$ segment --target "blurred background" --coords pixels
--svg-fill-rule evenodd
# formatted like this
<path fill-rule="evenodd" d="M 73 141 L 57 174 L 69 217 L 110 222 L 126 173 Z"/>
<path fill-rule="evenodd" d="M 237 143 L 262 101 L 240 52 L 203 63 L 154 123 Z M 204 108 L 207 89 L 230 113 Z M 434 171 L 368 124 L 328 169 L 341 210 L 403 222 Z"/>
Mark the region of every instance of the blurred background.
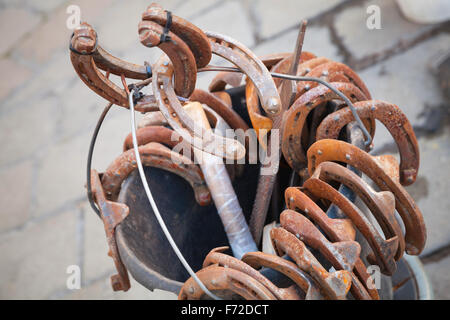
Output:
<path fill-rule="evenodd" d="M 107 255 L 106 240 L 102 224 L 89 207 L 84 186 L 86 161 L 89 143 L 96 122 L 106 103 L 79 79 L 70 63 L 68 45 L 71 32 L 66 26 L 68 5 L 76 4 L 81 8 L 81 20 L 89 22 L 98 33 L 101 45 L 112 54 L 128 61 L 142 64 L 144 60 L 152 62 L 161 54 L 158 48 L 147 49 L 138 40 L 137 26 L 141 14 L 152 1 L 86 0 L 76 1 L 54 0 L 39 1 L 25 0 L 0 0 L 0 138 L 2 149 L 0 158 L 0 299 L 174 299 L 176 295 L 158 290 L 151 292 L 134 281 L 129 292 L 112 292 L 108 277 L 114 273 L 113 261 Z M 448 219 L 450 180 L 450 139 L 448 87 L 449 63 L 441 63 L 450 53 L 450 23 L 447 19 L 450 10 L 438 10 L 439 17 L 427 10 L 413 7 L 414 0 L 399 1 L 404 11 L 394 0 L 361 1 L 357 0 L 248 0 L 244 1 L 164 0 L 159 4 L 204 29 L 226 34 L 240 41 L 259 55 L 293 50 L 300 20 L 309 20 L 303 49 L 347 64 L 359 74 L 375 98 L 397 104 L 406 114 L 416 130 L 421 152 L 421 166 L 416 183 L 407 188 L 423 212 L 428 232 L 427 246 L 421 257 L 438 299 L 450 299 L 450 231 Z M 113 159 L 121 153 L 123 140 L 129 132 L 129 111 L 115 106 L 107 116 L 98 138 L 92 166 L 102 172 Z M 385 153 L 397 154 L 397 147 L 380 124 L 376 133 L 374 154 Z M 67 269 L 71 264 L 81 267 L 81 290 L 69 290 L 66 285 Z M 368 8 L 371 4 L 380 8 L 380 28 L 374 28 Z M 201 74 L 197 86 L 205 89 L 214 74 Z M 216 57 L 213 64 L 224 64 Z"/>

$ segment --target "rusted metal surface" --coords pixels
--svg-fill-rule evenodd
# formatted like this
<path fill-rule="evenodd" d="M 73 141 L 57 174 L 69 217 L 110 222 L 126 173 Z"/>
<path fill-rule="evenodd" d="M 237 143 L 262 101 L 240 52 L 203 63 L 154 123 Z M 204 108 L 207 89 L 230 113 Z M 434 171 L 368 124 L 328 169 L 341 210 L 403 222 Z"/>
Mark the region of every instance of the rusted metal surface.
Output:
<path fill-rule="evenodd" d="M 282 228 L 275 228 L 271 230 L 271 236 L 274 248 L 279 256 L 281 256 L 285 253 L 292 258 L 301 269 L 309 274 L 321 287 L 331 299 L 345 300 L 351 285 L 351 276 L 349 272 L 345 270 L 338 271 L 331 273 L 327 272 L 326 270 L 306 247 L 303 242 L 294 235 Z"/>
<path fill-rule="evenodd" d="M 99 209 L 104 226 L 109 250 L 109 255 L 113 260 L 118 273 L 112 276 L 111 277 L 111 284 L 114 291 L 118 291 L 120 290 L 127 291 L 130 287 L 130 283 L 127 270 L 123 264 L 118 249 L 115 236 L 115 228 L 129 215 L 129 208 L 124 204 L 107 200 L 103 188 L 99 175 L 96 170 L 91 170 L 91 180 L 93 197 Z"/>
<path fill-rule="evenodd" d="M 292 53 L 290 52 L 285 52 L 281 53 L 275 53 L 264 55 L 259 57 L 260 59 L 263 63 L 269 70 L 280 61 L 285 58 L 292 55 Z"/>
<path fill-rule="evenodd" d="M 272 128 L 274 122 L 268 117 L 262 115 L 259 109 L 259 102 L 258 97 L 255 86 L 252 81 L 247 80 L 246 85 L 246 103 L 249 116 L 250 120 L 255 131 L 257 135 L 259 142 L 263 148 L 267 147 L 266 139 L 265 137 Z"/>
<path fill-rule="evenodd" d="M 241 73 L 231 72 L 227 72 L 223 71 L 225 72 L 220 72 L 214 77 L 209 86 L 208 89 L 211 92 L 224 91 L 227 85 L 228 85 L 232 87 L 238 87 L 241 83 L 243 76 Z"/>
<path fill-rule="evenodd" d="M 137 130 L 137 139 L 138 145 L 145 145 L 151 142 L 155 142 L 160 143 L 172 148 L 183 141 L 181 136 L 180 136 L 174 131 L 168 128 L 161 126 L 147 126 Z M 132 137 L 131 132 L 126 138 L 124 142 L 123 150 L 124 152 L 132 148 L 133 148 Z"/>
<path fill-rule="evenodd" d="M 149 112 L 145 114 L 139 122 L 138 125 L 138 129 L 148 126 L 167 126 L 168 124 L 167 120 L 166 119 L 162 114 L 160 111 L 152 111 L 154 112 Z"/>
<path fill-rule="evenodd" d="M 305 292 L 305 300 L 323 300 L 324 297 L 319 288 L 313 280 L 294 263 L 280 257 L 262 252 L 251 252 L 246 254 L 241 258 L 244 262 L 256 269 L 263 267 L 270 268 L 283 274 L 292 280 L 300 288 Z"/>
<path fill-rule="evenodd" d="M 330 161 L 335 161 L 347 163 L 364 173 L 375 182 L 380 189 L 384 191 L 391 191 L 394 195 L 396 199 L 396 209 L 400 215 L 406 230 L 405 240 L 406 242 L 406 253 L 413 255 L 418 255 L 423 250 L 426 240 L 426 229 L 422 214 L 420 210 L 412 198 L 401 185 L 389 176 L 372 156 L 360 149 L 343 141 L 328 139 L 324 139 L 318 141 L 311 146 L 307 153 L 308 159 L 308 169 L 311 175 L 321 162 Z"/>
<path fill-rule="evenodd" d="M 139 24 L 139 36 L 140 40 L 143 45 L 151 48 L 157 46 L 168 56 L 173 67 L 174 89 L 177 95 L 188 98 L 195 88 L 197 68 L 194 56 L 188 46 L 175 34 L 169 31 L 169 35 L 172 40 L 170 41 L 161 42 L 161 37 L 164 32 L 164 28 L 159 25 L 149 21 L 141 21 Z"/>
<path fill-rule="evenodd" d="M 79 27 L 75 28 L 73 36 L 71 40 L 71 45 L 74 49 L 83 54 L 78 54 L 73 51 L 70 52 L 70 57 L 74 68 L 80 78 L 84 82 L 95 92 L 107 100 L 117 105 L 128 107 L 128 101 L 126 92 L 111 81 L 99 71 L 95 64 L 92 54 L 96 49 L 97 35 L 93 28 L 88 23 L 82 23 Z"/>
<path fill-rule="evenodd" d="M 298 210 L 304 213 L 311 219 L 334 241 L 351 241 L 355 239 L 356 233 L 352 223 L 349 219 L 335 219 L 329 218 L 323 210 L 309 197 L 297 187 L 288 187 L 285 192 L 285 199 L 287 208 L 294 210 Z"/>
<path fill-rule="evenodd" d="M 170 31 L 175 34 L 187 44 L 194 57 L 198 68 L 205 67 L 210 62 L 212 54 L 208 39 L 202 30 L 186 20 L 173 14 L 171 16 Z M 142 20 L 147 21 L 151 21 L 156 23 L 163 27 L 167 26 L 167 13 L 158 3 L 153 3 L 148 6 L 146 10 L 142 15 Z M 175 41 L 177 40 L 173 39 L 171 40 Z"/>
<path fill-rule="evenodd" d="M 281 112 L 275 115 L 271 115 L 273 123 L 273 129 L 278 130 L 277 135 L 271 134 L 269 142 L 266 149 L 266 153 L 270 160 L 262 164 L 261 169 L 261 174 L 258 181 L 257 191 L 250 219 L 250 229 L 257 244 L 260 243 L 263 229 L 272 195 L 276 182 L 276 178 L 278 173 L 281 155 L 280 147 L 283 133 L 283 120 L 286 111 L 290 107 L 295 95 L 295 87 L 292 81 L 287 81 L 281 84 L 281 94 L 280 98 L 281 104 Z M 295 71 L 301 59 L 304 34 L 306 26 L 306 21 L 303 21 L 298 34 L 296 43 L 289 68 L 290 74 L 295 74 Z M 276 148 L 272 150 L 273 142 L 277 139 Z"/>
<path fill-rule="evenodd" d="M 237 141 L 213 134 L 212 132 L 207 132 L 196 124 L 189 116 L 182 106 L 175 93 L 171 83 L 173 71 L 166 57 L 161 57 L 155 65 L 153 73 L 154 80 L 152 83 L 153 93 L 158 103 L 159 108 L 171 127 L 176 131 L 187 141 L 195 147 L 207 152 L 211 152 L 220 157 L 230 159 L 241 159 L 246 155 L 245 147 Z M 193 139 L 194 135 L 202 139 L 199 141 Z"/>
<path fill-rule="evenodd" d="M 279 61 L 279 62 L 272 67 L 271 71 L 277 73 L 296 75 L 301 68 L 302 65 L 308 61 L 315 58 L 315 55 L 309 52 L 301 52 L 300 58 L 301 59 L 297 60 L 297 65 L 293 66 L 292 65 L 293 58 L 292 54 Z M 283 81 L 283 79 L 278 78 L 273 79 L 278 88 Z M 292 81 L 288 81 L 291 83 L 296 87 Z M 291 65 L 294 69 L 291 71 Z"/>
<path fill-rule="evenodd" d="M 297 75 L 300 76 L 304 76 L 309 73 L 313 69 L 318 66 L 322 64 L 330 62 L 330 60 L 324 57 L 314 57 L 310 59 L 301 64 L 297 70 Z"/>
<path fill-rule="evenodd" d="M 312 177 L 322 180 L 328 183 L 335 181 L 340 183 L 350 188 L 364 202 L 379 224 L 385 234 L 390 237 L 396 236 L 399 241 L 398 249 L 395 258 L 397 260 L 401 258 L 405 249 L 405 240 L 400 226 L 395 216 L 395 198 L 392 192 L 386 191 L 377 192 L 366 182 L 356 174 L 347 168 L 333 162 L 322 162 L 316 169 Z"/>
<path fill-rule="evenodd" d="M 236 295 L 247 300 L 276 300 L 276 297 L 262 284 L 247 274 L 235 269 L 212 265 L 197 272 L 196 274 L 202 282 L 210 291 L 215 292 L 225 299 L 231 299 Z M 204 292 L 192 278 L 189 278 L 184 284 L 180 291 L 178 298 L 181 300 L 194 299 L 201 299 L 205 296 Z"/>
<path fill-rule="evenodd" d="M 286 188 L 285 195 L 285 200 L 287 208 L 293 210 L 302 212 L 306 215 L 316 224 L 320 227 L 320 228 L 330 240 L 335 242 L 344 241 L 350 241 L 355 240 L 356 232 L 351 221 L 348 219 L 335 219 L 329 218 L 323 210 L 310 198 L 298 188 L 294 187 Z M 355 272 L 363 284 L 367 284 L 370 276 L 364 264 L 361 259 L 358 259 L 355 264 Z M 372 298 L 377 299 L 379 298 L 375 288 L 369 291 Z"/>
<path fill-rule="evenodd" d="M 317 250 L 332 263 L 333 267 L 339 270 L 346 270 L 351 272 L 352 280 L 352 286 L 350 290 L 355 299 L 368 300 L 372 299 L 365 287 L 353 273 L 354 266 L 359 257 L 361 250 L 360 245 L 355 241 L 330 242 L 313 223 L 301 214 L 297 212 L 288 209 L 282 212 L 280 216 L 280 222 L 282 227 L 296 236 L 307 245 Z"/>
<path fill-rule="evenodd" d="M 247 75 L 256 86 L 259 98 L 260 98 L 262 107 L 268 114 L 278 114 L 281 110 L 281 101 L 277 90 L 270 74 L 266 67 L 256 55 L 243 45 L 231 38 L 217 33 L 210 32 L 206 32 L 210 42 L 213 53 L 222 57 L 235 65 Z"/>
<path fill-rule="evenodd" d="M 108 75 L 111 73 L 126 77 L 138 79 L 145 79 L 149 76 L 146 71 L 146 67 L 130 63 L 113 56 L 100 47 L 97 42 L 97 35 L 94 29 L 88 23 L 82 23 L 79 27 L 75 28 L 73 36 L 71 39 L 71 46 L 73 49 L 70 53 L 70 57 L 74 68 L 82 81 L 95 92 L 112 103 L 120 106 L 128 108 L 127 92 L 108 79 Z M 154 97 L 150 95 L 146 95 L 136 103 L 135 110 L 142 112 L 148 112 L 157 109 Z M 102 69 L 106 71 L 105 75 L 98 69 Z"/>
<path fill-rule="evenodd" d="M 212 92 L 212 96 L 213 95 L 224 103 L 230 108 L 232 109 L 232 100 L 230 94 L 225 91 L 215 91 L 217 92 Z"/>
<path fill-rule="evenodd" d="M 211 265 L 216 265 L 221 266 L 227 268 L 231 268 L 242 272 L 248 275 L 256 280 L 268 288 L 275 297 L 280 300 L 299 300 L 300 298 L 299 294 L 294 290 L 287 288 L 279 288 L 268 279 L 251 266 L 244 262 L 231 256 L 227 255 L 221 252 L 228 250 L 228 247 L 220 247 L 214 249 L 207 255 L 203 264 L 203 269 Z"/>
<path fill-rule="evenodd" d="M 318 65 L 305 75 L 311 77 L 319 77 L 329 82 L 348 82 L 353 84 L 359 88 L 363 92 L 367 99 L 372 99 L 369 91 L 362 80 L 360 78 L 353 70 L 344 64 L 332 61 Z M 299 97 L 307 91 L 317 86 L 318 84 L 314 82 L 306 81 L 304 82 L 299 82 L 297 85 L 297 98 Z"/>
<path fill-rule="evenodd" d="M 360 211 L 358 207 L 327 183 L 317 178 L 311 177 L 303 185 L 311 194 L 320 199 L 325 199 L 338 206 L 351 221 L 361 233 L 367 241 L 372 249 L 375 255 L 377 263 L 380 267 L 382 273 L 389 275 L 392 275 L 396 269 L 396 266 L 394 256 L 397 251 L 398 244 L 398 240 L 397 236 L 385 240 L 381 234 L 374 227 L 364 214 Z M 375 261 L 369 261 L 372 263 Z"/>
<path fill-rule="evenodd" d="M 249 128 L 245 121 L 231 108 L 226 105 L 223 101 L 212 94 L 206 91 L 200 89 L 196 89 L 192 94 L 189 99 L 191 101 L 196 101 L 205 104 L 215 111 L 218 115 L 222 117 L 229 126 L 234 129 L 241 129 L 244 131 L 248 130 Z"/>
<path fill-rule="evenodd" d="M 202 173 L 199 167 L 192 162 L 189 158 L 174 152 L 168 148 L 156 142 L 152 142 L 139 147 L 139 153 L 144 166 L 150 166 L 160 168 L 174 173 L 182 177 L 189 182 L 194 191 L 197 202 L 201 205 L 208 205 L 211 201 L 211 196 L 207 187 Z M 131 149 L 123 153 L 110 164 L 102 176 L 102 182 L 108 199 L 114 200 L 117 199 L 122 183 L 137 167 L 134 151 L 135 150 Z"/>
<path fill-rule="evenodd" d="M 396 142 L 400 155 L 400 182 L 404 185 L 410 185 L 415 181 L 418 173 L 420 157 L 418 143 L 413 128 L 405 115 L 398 106 L 378 100 L 356 102 L 354 105 L 360 117 L 367 119 L 376 119 L 383 123 L 389 131 Z M 336 139 L 340 131 L 345 125 L 355 120 L 349 108 L 344 108 L 329 115 L 322 123 L 318 129 L 317 134 L 317 139 L 326 139 L 324 138 Z"/>
<path fill-rule="evenodd" d="M 281 147 L 286 160 L 293 169 L 298 172 L 306 166 L 306 159 L 305 152 L 303 148 L 301 140 L 304 124 L 309 113 L 318 106 L 339 98 L 337 95 L 328 88 L 321 84 L 305 93 L 296 100 L 292 106 L 286 113 L 283 122 L 283 135 Z M 350 83 L 333 82 L 332 85 L 338 90 L 348 97 L 352 102 L 366 100 L 366 96 L 354 85 Z M 370 122 L 369 131 L 373 137 L 375 129 L 374 123 Z"/>
<path fill-rule="evenodd" d="M 132 63 L 123 60 L 112 55 L 105 50 L 101 46 L 97 45 L 97 49 L 93 53 L 93 58 L 95 63 L 97 67 L 103 70 L 119 76 L 123 75 L 127 78 L 146 80 L 149 76 L 148 71 L 146 66 Z"/>

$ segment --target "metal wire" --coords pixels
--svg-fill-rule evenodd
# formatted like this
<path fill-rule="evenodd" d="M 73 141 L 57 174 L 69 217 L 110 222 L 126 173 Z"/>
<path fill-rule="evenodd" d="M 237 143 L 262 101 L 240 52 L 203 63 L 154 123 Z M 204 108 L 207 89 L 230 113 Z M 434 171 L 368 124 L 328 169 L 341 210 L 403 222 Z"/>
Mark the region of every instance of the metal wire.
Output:
<path fill-rule="evenodd" d="M 147 182 L 139 153 L 136 132 L 135 115 L 133 97 L 133 93 L 134 89 L 133 87 L 128 95 L 129 99 L 129 103 L 131 118 L 131 129 L 133 145 L 135 154 L 138 171 L 147 196 L 154 213 L 165 235 L 175 253 L 182 264 L 186 270 L 190 275 L 196 282 L 205 293 L 211 298 L 217 300 L 223 300 L 211 292 L 210 292 L 197 276 L 188 263 L 185 259 L 172 237 L 161 215 L 152 195 L 151 191 Z"/>
<path fill-rule="evenodd" d="M 359 116 L 356 109 L 353 104 L 345 95 L 335 88 L 329 83 L 319 78 L 312 77 L 298 76 L 294 76 L 285 74 L 270 72 L 273 77 L 279 78 L 296 81 L 310 81 L 319 83 L 327 87 L 336 94 L 347 104 L 351 111 L 358 125 L 362 129 L 363 133 L 366 138 L 365 142 L 364 142 L 366 146 L 370 146 L 372 142 L 372 138 L 370 134 Z M 236 72 L 243 73 L 240 69 L 232 67 L 209 66 L 204 68 L 199 69 L 198 72 L 213 71 L 217 71 Z"/>
<path fill-rule="evenodd" d="M 98 133 L 103 122 L 103 121 L 113 104 L 109 103 L 104 109 L 98 120 L 90 143 L 87 162 L 87 180 L 86 185 L 87 191 L 87 195 L 90 205 L 96 214 L 101 218 L 101 214 L 95 203 L 92 195 L 91 176 L 91 169 L 93 153 Z"/>

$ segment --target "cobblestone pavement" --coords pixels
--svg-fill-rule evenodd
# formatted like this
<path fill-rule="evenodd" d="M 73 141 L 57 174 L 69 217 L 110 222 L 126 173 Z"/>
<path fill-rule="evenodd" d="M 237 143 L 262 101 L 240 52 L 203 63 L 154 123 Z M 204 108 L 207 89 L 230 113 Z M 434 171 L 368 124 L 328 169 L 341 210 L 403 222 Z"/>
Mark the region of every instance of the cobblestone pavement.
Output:
<path fill-rule="evenodd" d="M 25 0 L 0 0 L 0 139 L 2 150 L 0 159 L 0 298 L 51 299 L 173 299 L 175 295 L 161 291 L 150 292 L 135 282 L 128 293 L 113 293 L 109 285 L 109 277 L 113 271 L 113 264 L 108 255 L 102 224 L 90 210 L 85 194 L 85 161 L 92 130 L 105 102 L 85 86 L 76 75 L 70 63 L 67 46 L 70 32 L 66 27 L 66 8 L 72 3 L 80 6 L 82 19 L 92 24 L 100 34 L 102 46 L 115 55 L 137 63 L 147 60 L 152 61 L 159 55 L 158 49 L 149 50 L 138 43 L 137 24 L 141 13 L 151 1 L 87 0 L 74 1 L 56 0 L 37 1 Z M 450 130 L 448 118 L 448 101 L 444 100 L 435 77 L 430 71 L 430 65 L 441 54 L 450 48 L 450 23 L 429 26 L 413 24 L 405 20 L 392 0 L 361 1 L 326 0 L 242 1 L 167 0 L 161 2 L 164 7 L 206 29 L 224 33 L 236 38 L 260 54 L 292 50 L 300 18 L 307 18 L 309 22 L 304 49 L 348 64 L 358 71 L 376 99 L 382 99 L 400 105 L 417 130 L 421 152 L 421 169 L 416 183 L 408 189 L 416 199 L 425 216 L 428 229 L 428 243 L 423 255 L 437 298 L 450 298 L 449 257 L 450 236 L 448 218 L 450 179 Z M 98 138 L 93 166 L 102 171 L 121 151 L 122 142 L 129 130 L 128 111 L 116 107 L 108 116 Z M 71 291 L 66 288 L 66 268 L 70 265 L 80 265 L 82 272 L 82 289 Z M 381 8 L 382 30 L 368 30 L 366 26 L 366 7 L 375 3 Z M 380 124 L 377 129 L 375 152 L 396 153 L 396 148 Z M 205 88 L 212 75 L 200 75 L 199 86 Z M 434 123 L 434 131 L 429 129 L 429 123 Z M 441 116 L 429 118 L 436 113 Z"/>

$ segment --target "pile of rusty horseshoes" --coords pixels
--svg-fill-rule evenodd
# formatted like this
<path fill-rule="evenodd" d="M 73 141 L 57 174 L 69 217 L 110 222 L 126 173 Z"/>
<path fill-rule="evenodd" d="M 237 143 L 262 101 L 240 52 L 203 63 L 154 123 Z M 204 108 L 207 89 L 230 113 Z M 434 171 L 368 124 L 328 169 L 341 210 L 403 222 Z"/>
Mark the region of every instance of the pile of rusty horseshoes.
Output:
<path fill-rule="evenodd" d="M 111 278 L 114 290 L 127 290 L 130 286 L 128 274 L 117 248 L 115 229 L 130 213 L 127 205 L 117 202 L 123 181 L 137 168 L 139 163 L 169 171 L 184 178 L 192 187 L 198 205 L 208 205 L 213 200 L 222 219 L 234 256 L 224 253 L 228 247 L 213 248 L 203 261 L 203 268 L 190 277 L 179 290 L 179 299 L 199 299 L 207 297 L 258 299 L 347 299 L 349 291 L 353 299 L 380 299 L 377 289 L 370 286 L 368 265 L 377 265 L 383 274 L 392 275 L 396 269 L 396 263 L 404 254 L 417 255 L 425 248 L 426 230 L 421 212 L 403 186 L 412 184 L 416 178 L 419 166 L 419 148 L 411 124 L 398 106 L 372 98 L 363 81 L 348 66 L 301 50 L 304 28 L 300 33 L 294 53 L 274 54 L 259 58 L 236 40 L 211 32 L 204 32 L 187 21 L 162 9 L 158 4 L 151 4 L 143 14 L 138 30 L 141 43 L 147 47 L 157 47 L 165 53 L 155 64 L 136 65 L 112 56 L 99 45 L 96 32 L 89 24 L 83 23 L 75 29 L 70 41 L 71 61 L 80 78 L 94 91 L 112 104 L 139 111 L 145 114 L 133 138 L 133 131 L 125 140 L 122 154 L 101 174 L 88 168 L 88 196 L 94 209 L 104 222 L 109 248 L 118 273 Z M 214 178 L 221 166 L 210 169 L 195 164 L 200 152 L 216 158 L 237 160 L 247 157 L 249 146 L 219 133 L 227 128 L 247 130 L 249 126 L 234 109 L 226 87 L 239 87 L 244 73 L 246 77 L 245 96 L 249 119 L 261 146 L 275 157 L 276 170 L 270 174 L 260 175 L 254 204 L 248 227 L 238 203 L 233 212 L 228 208 L 223 216 L 220 211 L 228 202 L 227 198 L 221 198 L 222 184 L 217 188 Z M 266 234 L 271 250 L 257 251 L 261 244 L 266 217 L 280 161 L 287 163 L 294 172 L 292 185 L 284 191 L 285 208 L 278 217 L 279 225 L 268 229 Z M 400 165 L 393 156 L 370 156 L 369 147 L 362 138 L 361 123 L 372 138 L 375 132 L 375 120 L 379 120 L 389 131 L 396 142 L 400 153 Z M 232 63 L 236 68 L 223 68 L 209 85 L 209 92 L 195 88 L 197 72 L 222 69 L 208 66 L 213 53 Z M 273 269 L 285 276 L 289 285 L 279 286 L 260 270 Z M 369 210 L 368 215 L 340 191 L 345 188 L 359 197 Z M 275 129 L 280 130 L 281 149 L 278 156 L 264 137 L 270 140 Z M 242 165 L 226 165 L 225 180 L 240 174 Z M 311 80 L 294 82 L 275 75 L 282 74 Z M 109 79 L 110 73 L 121 77 L 123 88 Z M 142 94 L 141 89 L 151 84 L 152 95 Z M 213 123 L 215 132 L 206 136 L 204 131 Z M 366 175 L 379 190 L 375 190 L 360 174 Z M 205 123 L 200 131 L 196 126 L 201 117 Z M 251 234 L 252 238 L 242 244 L 242 238 Z M 127 79 L 140 80 L 127 86 Z M 362 250 L 361 241 L 367 244 L 368 250 Z M 195 137 L 210 137 L 200 140 Z"/>

